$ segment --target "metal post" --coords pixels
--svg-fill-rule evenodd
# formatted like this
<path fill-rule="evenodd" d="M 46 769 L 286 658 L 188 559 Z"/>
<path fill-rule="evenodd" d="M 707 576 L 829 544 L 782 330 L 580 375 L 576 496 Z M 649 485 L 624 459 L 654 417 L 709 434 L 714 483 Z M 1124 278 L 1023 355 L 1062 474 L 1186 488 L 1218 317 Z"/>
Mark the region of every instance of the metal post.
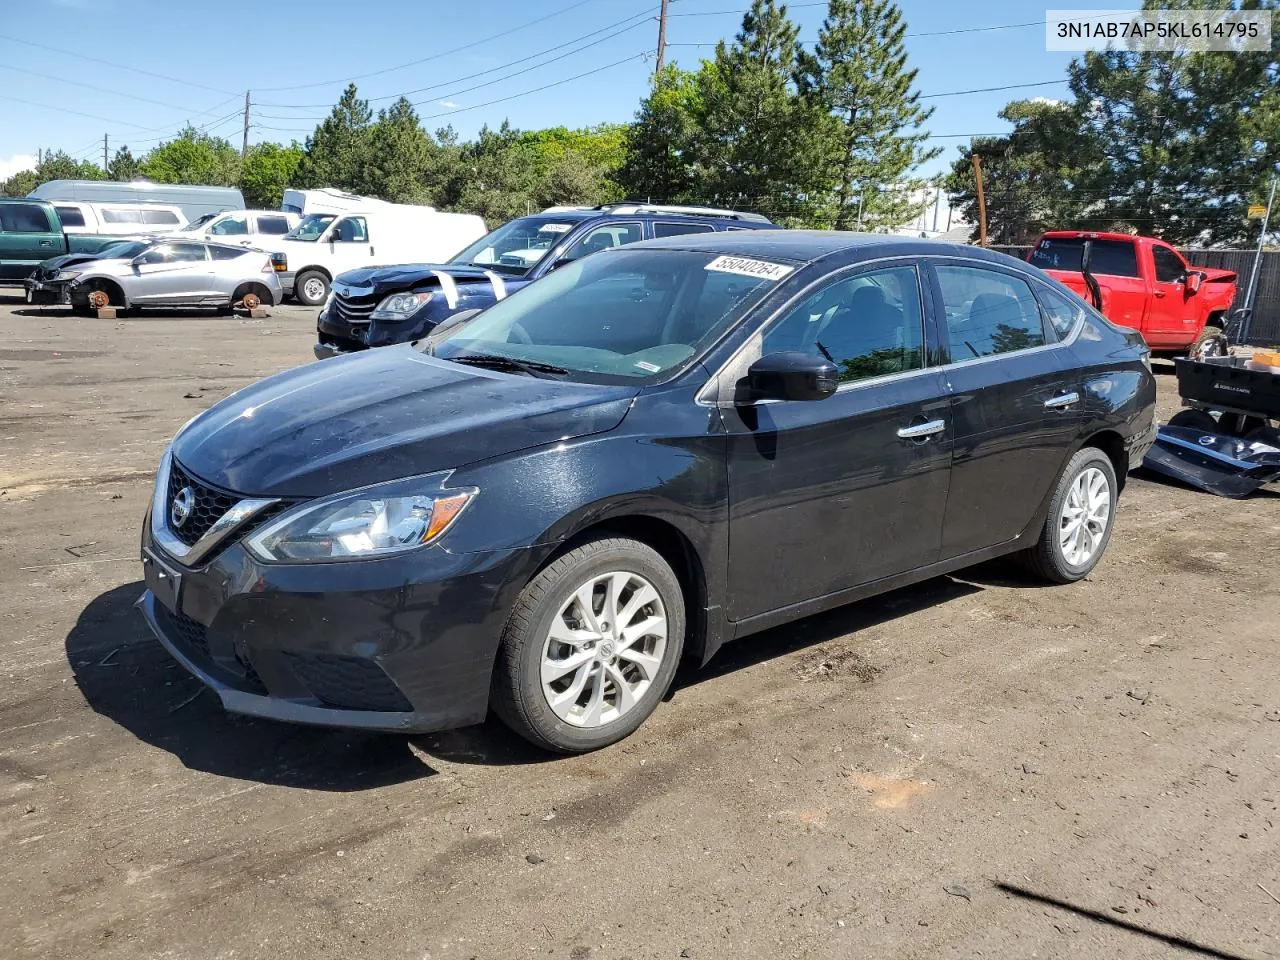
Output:
<path fill-rule="evenodd" d="M 666 31 L 669 0 L 662 0 L 659 19 L 659 30 L 657 48 L 655 76 L 663 71 L 664 64 L 666 37 Z"/>
<path fill-rule="evenodd" d="M 1257 248 L 1244 303 L 1244 322 L 1237 335 L 1237 343 L 1246 343 L 1251 324 L 1253 300 L 1256 292 L 1256 286 L 1260 268 L 1263 248 L 1269 225 L 1270 216 L 1273 208 L 1276 191 L 1276 180 L 1273 176 L 1266 210 L 1261 227 Z"/>

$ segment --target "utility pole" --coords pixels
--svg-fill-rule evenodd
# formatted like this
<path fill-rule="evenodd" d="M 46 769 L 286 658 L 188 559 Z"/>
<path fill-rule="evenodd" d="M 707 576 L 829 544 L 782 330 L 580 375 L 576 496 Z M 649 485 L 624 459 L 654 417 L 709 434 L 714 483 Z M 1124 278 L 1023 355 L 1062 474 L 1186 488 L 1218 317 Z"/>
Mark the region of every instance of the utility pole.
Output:
<path fill-rule="evenodd" d="M 247 155 L 250 121 L 250 91 L 247 90 L 245 96 L 243 127 L 242 156 L 242 161 Z"/>
<path fill-rule="evenodd" d="M 1261 228 L 1257 248 L 1244 303 L 1244 328 L 1237 332 L 1238 342 L 1242 343 L 1246 342 L 1252 317 L 1252 309 L 1260 267 L 1264 244 L 1270 222 L 1276 193 L 1276 178 L 1272 177 L 1268 201 Z"/>
<path fill-rule="evenodd" d="M 666 31 L 669 0 L 661 0 L 661 7 L 660 11 L 655 76 L 663 71 L 666 42 Z"/>
<path fill-rule="evenodd" d="M 103 169 L 105 173 L 109 166 L 108 134 L 104 132 L 103 143 Z"/>
<path fill-rule="evenodd" d="M 979 244 L 983 247 L 987 246 L 987 217 L 981 161 L 979 155 L 975 153 L 970 156 L 975 175 L 976 183 L 977 200 L 979 211 Z"/>
<path fill-rule="evenodd" d="M 38 166 L 43 163 L 43 148 L 39 146 L 38 151 Z"/>

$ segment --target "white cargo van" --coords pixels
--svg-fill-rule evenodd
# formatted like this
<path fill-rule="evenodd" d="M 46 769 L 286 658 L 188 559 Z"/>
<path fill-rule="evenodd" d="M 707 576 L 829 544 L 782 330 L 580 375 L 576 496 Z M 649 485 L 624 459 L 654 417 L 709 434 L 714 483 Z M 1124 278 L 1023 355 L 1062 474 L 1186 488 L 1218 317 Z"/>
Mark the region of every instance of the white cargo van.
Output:
<path fill-rule="evenodd" d="M 288 267 L 280 277 L 286 292 L 305 305 L 316 306 L 326 301 L 333 279 L 340 273 L 359 268 L 414 263 L 443 262 L 487 232 L 483 219 L 474 215 L 444 213 L 427 206 L 398 205 L 377 201 L 357 211 L 314 213 L 304 216 L 299 225 L 283 237 L 257 236 L 254 245 L 268 251 L 285 253 Z"/>
<path fill-rule="evenodd" d="M 126 235 L 142 233 L 166 233 L 178 230 L 188 222 L 178 206 L 163 204 L 116 202 L 59 201 L 52 201 L 61 220 L 65 232 L 69 234 Z"/>

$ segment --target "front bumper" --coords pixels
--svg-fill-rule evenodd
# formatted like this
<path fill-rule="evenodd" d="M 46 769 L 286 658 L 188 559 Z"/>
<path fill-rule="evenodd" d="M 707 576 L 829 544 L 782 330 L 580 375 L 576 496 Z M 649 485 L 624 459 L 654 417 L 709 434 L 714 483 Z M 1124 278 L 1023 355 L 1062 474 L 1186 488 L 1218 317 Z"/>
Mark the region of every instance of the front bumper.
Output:
<path fill-rule="evenodd" d="M 481 722 L 487 713 L 491 670 L 502 628 L 529 558 L 527 549 L 455 556 L 436 546 L 394 558 L 322 564 L 262 564 L 236 542 L 194 570 L 177 565 L 152 539 L 149 521 L 144 531 L 144 564 L 158 564 L 176 575 L 177 589 L 153 589 L 153 567 L 137 607 L 160 642 L 184 668 L 216 692 L 227 711 L 295 723 L 380 731 L 423 732 L 455 728 Z M 156 593 L 171 597 L 172 611 Z"/>
<path fill-rule="evenodd" d="M 27 278 L 24 283 L 26 303 L 36 305 L 56 305 L 69 304 L 70 300 L 68 292 L 69 281 L 55 281 Z"/>

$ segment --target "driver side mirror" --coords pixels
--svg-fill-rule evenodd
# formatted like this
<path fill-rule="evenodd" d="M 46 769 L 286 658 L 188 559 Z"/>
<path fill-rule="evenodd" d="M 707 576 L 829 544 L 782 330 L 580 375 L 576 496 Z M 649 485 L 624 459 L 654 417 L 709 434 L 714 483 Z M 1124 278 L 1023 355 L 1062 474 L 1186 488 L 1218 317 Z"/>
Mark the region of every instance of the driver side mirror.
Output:
<path fill-rule="evenodd" d="M 839 385 L 839 372 L 835 364 L 820 357 L 797 351 L 788 351 L 765 355 L 751 364 L 746 377 L 752 399 L 769 399 L 803 401 L 823 400 L 835 393 Z"/>
<path fill-rule="evenodd" d="M 1193 295 L 1197 293 L 1200 288 L 1205 276 L 1202 272 L 1196 271 L 1189 271 L 1184 280 L 1185 286 L 1185 290 L 1188 295 Z"/>
<path fill-rule="evenodd" d="M 136 267 L 146 264 L 148 262 L 145 254 L 139 254 L 130 260 L 131 266 Z"/>

